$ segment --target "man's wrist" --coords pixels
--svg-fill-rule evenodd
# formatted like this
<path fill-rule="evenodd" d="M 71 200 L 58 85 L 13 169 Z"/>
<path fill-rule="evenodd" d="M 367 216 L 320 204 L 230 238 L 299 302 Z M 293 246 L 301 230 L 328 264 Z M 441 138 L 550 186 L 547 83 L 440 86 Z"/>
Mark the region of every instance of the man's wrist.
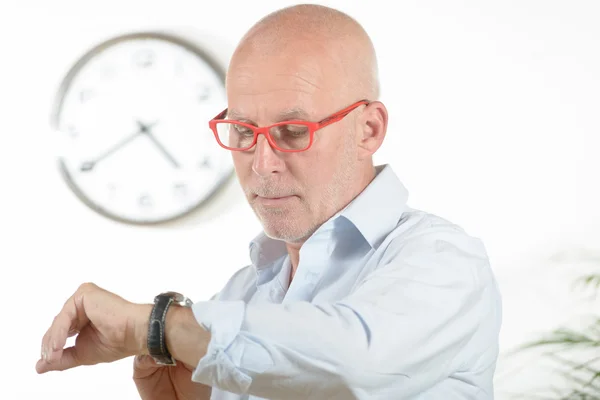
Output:
<path fill-rule="evenodd" d="M 186 358 L 183 354 L 179 354 L 180 347 L 173 340 L 177 338 L 181 339 L 183 338 L 187 339 L 183 344 L 189 340 L 189 333 L 185 326 L 188 313 L 191 314 L 191 309 L 179 307 L 171 307 L 167 314 L 165 323 L 166 327 L 165 335 L 167 348 L 174 359 L 179 360 Z M 186 348 L 183 348 L 183 353 L 190 350 Z"/>
<path fill-rule="evenodd" d="M 190 308 L 184 307 L 172 306 L 166 314 L 165 331 L 166 346 L 173 358 L 190 366 L 195 366 L 204 355 L 210 341 L 210 333 L 203 329 L 197 322 Z M 153 308 L 153 304 L 134 304 L 132 315 L 131 332 L 130 336 L 133 342 L 130 346 L 132 355 L 148 355 L 149 353 L 147 345 L 149 321 Z"/>
<path fill-rule="evenodd" d="M 153 306 L 152 304 L 135 304 L 134 307 L 133 330 L 132 336 L 134 340 L 133 349 L 135 355 L 148 355 L 149 353 L 147 345 L 149 321 Z"/>
<path fill-rule="evenodd" d="M 172 307 L 167 314 L 166 319 L 166 329 L 165 334 L 167 347 L 172 356 L 178 361 L 183 363 L 188 366 L 195 368 L 200 360 L 206 353 L 207 348 L 210 341 L 210 333 L 205 330 L 199 325 L 194 316 L 192 309 L 187 307 Z"/>

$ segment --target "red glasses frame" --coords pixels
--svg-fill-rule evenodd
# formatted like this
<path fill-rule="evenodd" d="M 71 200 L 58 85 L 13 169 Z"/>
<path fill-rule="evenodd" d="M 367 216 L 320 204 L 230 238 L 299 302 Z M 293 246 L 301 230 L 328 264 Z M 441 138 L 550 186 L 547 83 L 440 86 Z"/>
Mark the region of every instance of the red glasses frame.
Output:
<path fill-rule="evenodd" d="M 313 144 L 315 131 L 316 131 L 341 120 L 345 117 L 352 111 L 363 104 L 367 105 L 371 102 L 368 100 L 361 100 L 327 117 L 318 122 L 313 122 L 301 120 L 292 120 L 279 122 L 268 126 L 258 127 L 240 121 L 223 119 L 229 110 L 226 109 L 209 121 L 209 125 L 219 145 L 224 148 L 231 151 L 246 151 L 252 148 L 257 142 L 259 134 L 263 134 L 272 148 L 282 152 L 299 152 L 308 150 Z M 277 146 L 271 136 L 269 130 L 274 127 L 289 124 L 302 124 L 308 127 L 310 136 L 309 143 L 306 148 L 300 149 L 284 149 Z M 220 141 L 217 129 L 217 123 L 236 123 L 252 130 L 254 134 L 253 141 L 249 146 L 242 148 L 232 148 L 224 144 Z"/>

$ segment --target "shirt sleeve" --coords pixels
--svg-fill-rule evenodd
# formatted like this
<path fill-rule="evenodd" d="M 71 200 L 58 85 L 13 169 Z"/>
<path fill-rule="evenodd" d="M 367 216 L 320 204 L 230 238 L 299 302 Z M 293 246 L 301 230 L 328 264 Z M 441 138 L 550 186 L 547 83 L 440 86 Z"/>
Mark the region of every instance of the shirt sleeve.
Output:
<path fill-rule="evenodd" d="M 340 301 L 326 304 L 299 302 L 284 304 L 247 304 L 242 301 L 212 301 L 195 303 L 193 309 L 196 320 L 212 334 L 207 353 L 200 361 L 192 376 L 193 380 L 233 393 L 247 393 L 264 398 L 307 399 L 406 399 L 426 390 L 449 375 L 456 366 L 456 359 L 484 320 L 493 317 L 494 298 L 490 293 L 491 277 L 487 257 L 474 247 L 437 239 L 427 240 L 420 238 L 409 243 L 390 256 L 385 264 L 366 277 L 350 295 Z"/>

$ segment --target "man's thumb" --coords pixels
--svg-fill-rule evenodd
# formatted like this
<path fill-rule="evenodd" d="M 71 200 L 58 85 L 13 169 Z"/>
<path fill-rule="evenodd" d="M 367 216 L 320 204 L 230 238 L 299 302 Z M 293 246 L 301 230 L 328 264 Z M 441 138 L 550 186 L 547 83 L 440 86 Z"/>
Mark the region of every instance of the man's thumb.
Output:
<path fill-rule="evenodd" d="M 43 360 L 39 360 L 36 365 L 36 371 L 39 373 L 43 373 L 51 371 L 63 371 L 81 365 L 76 356 L 76 351 L 75 347 L 70 347 L 63 350 L 60 355 L 60 358 L 54 359 L 56 356 L 50 362 Z"/>

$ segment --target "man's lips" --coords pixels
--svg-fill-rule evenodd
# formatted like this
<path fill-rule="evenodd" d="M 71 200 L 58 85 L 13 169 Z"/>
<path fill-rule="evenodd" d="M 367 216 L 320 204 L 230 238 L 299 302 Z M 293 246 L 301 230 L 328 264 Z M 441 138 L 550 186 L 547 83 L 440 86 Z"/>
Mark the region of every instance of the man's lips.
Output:
<path fill-rule="evenodd" d="M 276 206 L 283 205 L 284 203 L 289 201 L 298 196 L 293 195 L 277 196 L 264 196 L 254 195 L 254 200 L 259 203 L 266 206 Z"/>
<path fill-rule="evenodd" d="M 291 193 L 277 193 L 279 194 L 268 193 L 256 191 L 257 192 L 254 191 L 250 192 L 252 197 L 254 198 L 258 197 L 268 199 L 275 199 L 288 197 L 292 197 L 296 196 L 295 194 Z"/>
<path fill-rule="evenodd" d="M 292 197 L 294 195 L 278 196 L 262 196 L 256 195 L 256 197 L 259 197 L 263 199 L 280 199 L 288 197 Z"/>

